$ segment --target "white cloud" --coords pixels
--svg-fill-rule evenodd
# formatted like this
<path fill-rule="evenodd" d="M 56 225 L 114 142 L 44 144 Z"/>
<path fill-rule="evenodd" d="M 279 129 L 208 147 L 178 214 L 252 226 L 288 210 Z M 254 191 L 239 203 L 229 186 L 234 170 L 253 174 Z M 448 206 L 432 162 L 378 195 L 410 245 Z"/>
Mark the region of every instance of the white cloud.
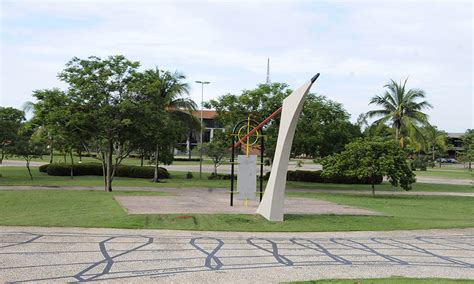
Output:
<path fill-rule="evenodd" d="M 294 87 L 319 71 L 323 75 L 315 90 L 339 101 L 355 116 L 367 110 L 368 99 L 373 95 L 381 92 L 383 84 L 391 78 L 398 79 L 410 76 L 410 86 L 424 88 L 435 107 L 431 114 L 435 123 L 448 130 L 459 131 L 472 126 L 472 105 L 464 102 L 472 100 L 472 9 L 470 2 L 443 3 L 439 2 L 405 2 L 401 4 L 394 2 L 256 2 L 205 2 L 133 1 L 124 2 L 100 1 L 22 1 L 18 2 L 2 2 L 2 43 L 1 103 L 18 106 L 24 101 L 30 99 L 31 90 L 60 85 L 55 76 L 72 56 L 124 54 L 132 60 L 141 60 L 145 68 L 157 65 L 164 68 L 179 69 L 193 78 L 212 80 L 212 85 L 207 87 L 206 99 L 228 92 L 238 92 L 264 80 L 266 57 L 271 57 L 272 78 L 288 82 Z M 452 97 L 460 102 L 453 113 L 449 108 Z M 194 98 L 201 98 L 197 87 L 192 94 Z"/>

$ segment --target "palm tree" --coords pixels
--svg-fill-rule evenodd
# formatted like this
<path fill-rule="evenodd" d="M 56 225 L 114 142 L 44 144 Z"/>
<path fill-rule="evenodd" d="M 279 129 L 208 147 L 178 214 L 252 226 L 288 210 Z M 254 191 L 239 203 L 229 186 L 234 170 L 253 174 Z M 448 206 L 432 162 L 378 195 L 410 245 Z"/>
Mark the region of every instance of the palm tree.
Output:
<path fill-rule="evenodd" d="M 149 88 L 148 90 L 153 102 L 155 102 L 154 107 L 160 109 L 164 107 L 168 116 L 168 121 L 179 121 L 198 129 L 200 125 L 196 118 L 192 115 L 192 111 L 197 108 L 196 104 L 189 96 L 189 85 L 183 81 L 187 78 L 182 73 L 165 71 L 156 68 L 147 70 L 143 73 L 149 83 Z M 160 138 L 156 139 L 155 151 L 155 172 L 154 181 L 158 182 L 158 169 L 160 149 Z M 162 134 L 169 131 L 164 131 L 161 129 L 162 136 L 167 134 Z M 166 125 L 170 123 L 162 123 Z"/>
<path fill-rule="evenodd" d="M 429 125 L 423 129 L 423 133 L 426 141 L 425 146 L 428 150 L 432 152 L 432 158 L 433 162 L 435 161 L 435 157 L 436 149 L 438 149 L 444 152 L 447 148 L 446 140 L 447 138 L 446 132 L 438 130 L 436 126 Z"/>
<path fill-rule="evenodd" d="M 407 135 L 414 137 L 422 138 L 422 134 L 419 127 L 428 123 L 428 115 L 421 111 L 428 108 L 432 108 L 431 104 L 424 100 L 418 102 L 419 99 L 425 99 L 425 92 L 420 89 L 412 89 L 406 90 L 406 84 L 408 78 L 403 82 L 398 83 L 392 80 L 384 86 L 387 89 L 383 95 L 379 95 L 372 97 L 369 104 L 374 104 L 382 106 L 382 109 L 374 110 L 368 112 L 367 115 L 369 118 L 376 117 L 381 117 L 373 123 L 375 124 L 390 123 L 395 130 L 395 138 L 403 147 L 404 143 L 404 137 Z"/>

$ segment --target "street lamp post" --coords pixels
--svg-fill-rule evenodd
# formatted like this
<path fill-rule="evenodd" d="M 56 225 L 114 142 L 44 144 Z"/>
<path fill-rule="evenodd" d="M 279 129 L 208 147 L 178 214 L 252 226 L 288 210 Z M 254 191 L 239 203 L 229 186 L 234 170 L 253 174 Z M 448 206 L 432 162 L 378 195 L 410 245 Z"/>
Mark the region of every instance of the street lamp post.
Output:
<path fill-rule="evenodd" d="M 210 82 L 206 81 L 195 81 L 196 83 L 201 84 L 201 101 L 200 120 L 201 124 L 200 137 L 200 169 L 199 167 L 200 174 L 199 172 L 200 180 L 202 177 L 202 171 L 203 151 L 203 131 L 204 127 L 203 120 L 203 95 L 204 85 L 206 84 L 210 84 Z"/>

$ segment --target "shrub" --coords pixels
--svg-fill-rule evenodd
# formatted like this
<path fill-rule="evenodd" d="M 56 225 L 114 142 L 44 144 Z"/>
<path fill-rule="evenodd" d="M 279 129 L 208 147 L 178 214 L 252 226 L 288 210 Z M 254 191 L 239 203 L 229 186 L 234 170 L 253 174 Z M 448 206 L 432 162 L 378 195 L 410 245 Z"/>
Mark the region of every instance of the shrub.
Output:
<path fill-rule="evenodd" d="M 119 177 L 144 178 L 148 178 L 150 179 L 154 177 L 154 167 L 145 167 L 135 166 L 123 165 L 119 165 L 116 170 L 115 175 Z M 158 178 L 161 179 L 165 179 L 170 177 L 169 173 L 165 168 L 159 167 L 158 170 Z"/>
<path fill-rule="evenodd" d="M 49 165 L 50 164 L 43 164 L 45 165 L 41 165 L 39 168 L 39 172 L 46 173 L 47 173 L 47 169 Z"/>
<path fill-rule="evenodd" d="M 93 153 L 81 153 L 81 156 L 84 157 L 91 157 L 96 158 L 97 156 L 97 154 Z"/>
<path fill-rule="evenodd" d="M 321 176 L 321 171 L 307 171 L 297 170 L 295 171 L 288 171 L 287 174 L 287 180 L 290 181 L 301 181 L 306 182 L 321 183 L 325 182 Z"/>
<path fill-rule="evenodd" d="M 417 170 L 417 169 L 421 171 L 425 171 L 427 170 L 428 162 L 426 158 L 424 157 L 418 156 L 414 158 L 415 159 L 411 161 L 410 165 L 412 170 Z"/>
<path fill-rule="evenodd" d="M 330 177 L 321 177 L 322 170 L 312 171 L 305 171 L 298 170 L 294 171 L 287 171 L 287 181 L 311 182 L 314 183 L 324 183 L 347 184 L 371 184 L 371 178 L 360 179 L 342 176 L 334 177 L 328 178 Z M 375 184 L 380 184 L 383 180 L 383 176 L 378 176 L 375 181 Z M 264 180 L 268 180 L 271 172 L 267 172 L 264 176 Z"/>
<path fill-rule="evenodd" d="M 153 178 L 154 174 L 154 167 L 144 167 L 124 165 L 119 165 L 114 175 L 118 177 L 143 178 Z M 103 172 L 102 165 L 98 163 L 84 163 L 80 164 L 73 164 L 73 174 L 76 176 L 91 175 L 98 176 L 102 176 Z M 46 166 L 48 175 L 57 176 L 70 176 L 71 165 L 69 164 L 54 163 Z M 158 177 L 162 179 L 170 177 L 169 172 L 164 168 L 159 167 L 158 172 Z"/>
<path fill-rule="evenodd" d="M 212 174 L 208 176 L 208 179 L 213 180 L 231 180 L 231 175 L 229 174 L 220 174 L 210 173 Z M 237 179 L 237 175 L 236 174 L 234 179 Z"/>
<path fill-rule="evenodd" d="M 192 179 L 193 177 L 193 176 L 192 172 L 187 171 L 189 172 L 186 173 L 186 178 L 188 179 Z"/>
<path fill-rule="evenodd" d="M 186 158 L 174 158 L 173 161 L 189 161 L 198 162 L 201 160 L 198 158 L 192 158 L 190 159 Z"/>
<path fill-rule="evenodd" d="M 47 168 L 47 174 L 53 176 L 70 176 L 71 172 L 70 170 L 71 166 L 72 165 L 67 164 L 55 163 L 51 163 L 53 164 L 49 164 Z M 76 171 L 73 172 L 76 173 Z M 76 174 L 79 175 L 81 174 Z"/>
<path fill-rule="evenodd" d="M 427 161 L 429 162 L 427 163 L 429 167 L 434 168 L 435 166 L 435 162 L 430 160 L 431 161 Z"/>

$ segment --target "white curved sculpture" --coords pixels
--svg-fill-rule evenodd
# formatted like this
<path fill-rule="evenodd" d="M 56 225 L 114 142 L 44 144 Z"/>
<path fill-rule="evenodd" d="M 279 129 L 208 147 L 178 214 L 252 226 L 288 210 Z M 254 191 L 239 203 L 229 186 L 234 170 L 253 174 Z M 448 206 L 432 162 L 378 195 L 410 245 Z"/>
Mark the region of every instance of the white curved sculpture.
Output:
<path fill-rule="evenodd" d="M 313 78 L 291 94 L 283 102 L 281 117 L 276 148 L 272 168 L 263 198 L 256 212 L 271 221 L 283 221 L 284 213 L 284 197 L 286 186 L 286 180 L 289 158 L 297 122 L 303 106 L 304 100 L 312 85 L 319 76 L 319 72 Z"/>

